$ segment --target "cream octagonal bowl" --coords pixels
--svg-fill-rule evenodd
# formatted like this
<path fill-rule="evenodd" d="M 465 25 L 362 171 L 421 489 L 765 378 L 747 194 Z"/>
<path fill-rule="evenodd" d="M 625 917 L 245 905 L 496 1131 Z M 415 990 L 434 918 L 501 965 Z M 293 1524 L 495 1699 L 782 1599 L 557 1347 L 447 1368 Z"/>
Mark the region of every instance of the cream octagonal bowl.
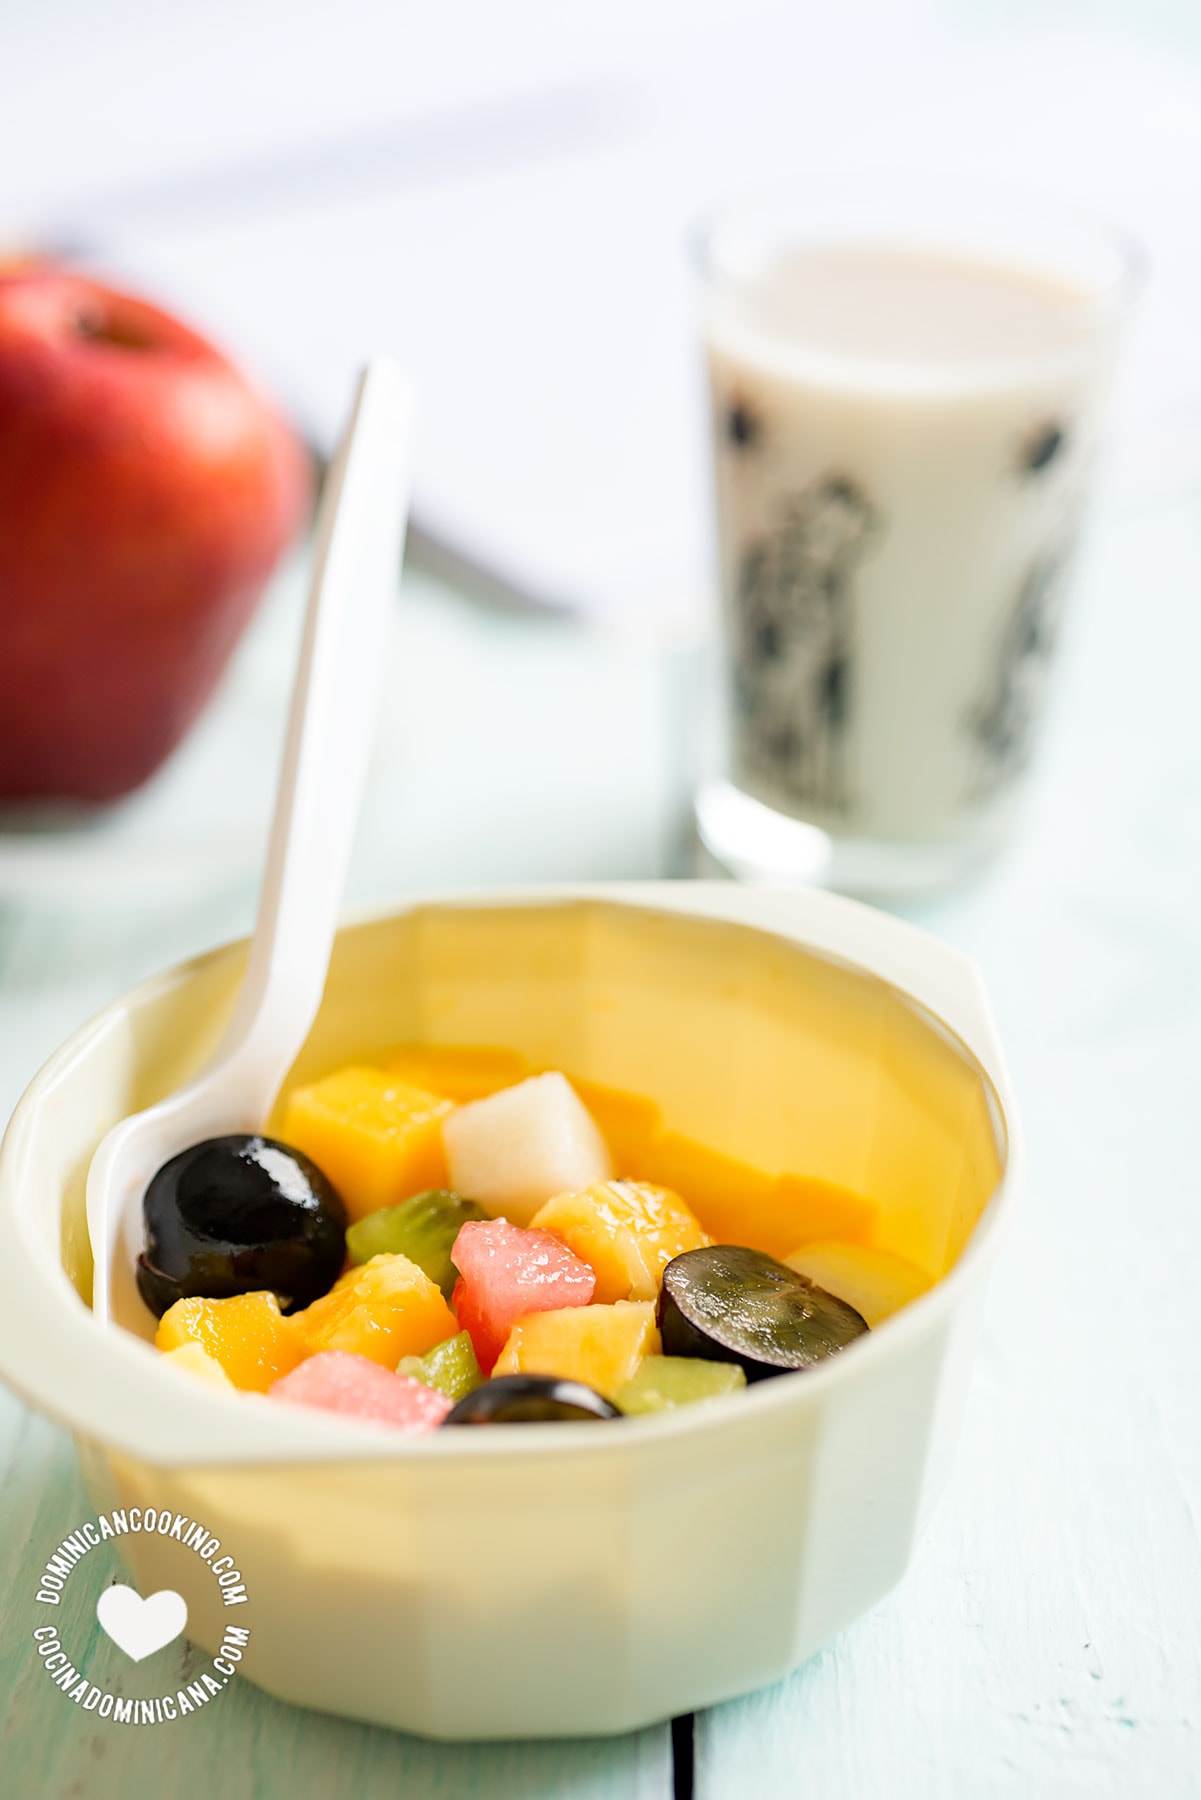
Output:
<path fill-rule="evenodd" d="M 252 1396 L 217 1393 L 173 1370 L 132 1333 L 100 1328 L 90 1314 L 83 1186 L 91 1153 L 115 1120 L 177 1086 L 216 1045 L 238 982 L 245 945 L 225 947 L 146 981 L 83 1028 L 43 1068 L 18 1106 L 0 1152 L 0 1372 L 24 1397 L 72 1431 L 97 1506 L 169 1509 L 201 1522 L 235 1553 L 250 1599 L 245 1674 L 286 1700 L 437 1737 L 461 1739 L 615 1733 L 717 1702 L 782 1677 L 899 1580 L 947 1464 L 997 1232 L 1020 1183 L 1020 1150 L 1004 1064 L 977 976 L 969 963 L 912 927 L 840 898 L 697 882 L 520 891 L 417 904 L 341 931 L 320 1015 L 294 1072 L 301 1079 L 404 1042 L 510 1045 L 535 1063 L 658 1100 L 666 1127 L 764 1172 L 821 1176 L 880 1202 L 876 1240 L 943 1276 L 926 1295 L 820 1368 L 677 1413 L 600 1425 L 510 1426 L 416 1439 Z M 142 1593 L 172 1584 L 185 1594 L 191 1638 L 215 1652 L 224 1626 L 209 1569 L 145 1534 L 117 1540 Z"/>

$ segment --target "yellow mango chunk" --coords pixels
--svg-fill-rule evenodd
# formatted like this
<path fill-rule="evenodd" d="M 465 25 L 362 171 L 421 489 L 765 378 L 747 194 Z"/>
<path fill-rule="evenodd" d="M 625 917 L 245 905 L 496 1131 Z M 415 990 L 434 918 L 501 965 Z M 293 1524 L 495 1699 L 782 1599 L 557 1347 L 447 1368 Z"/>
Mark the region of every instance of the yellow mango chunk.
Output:
<path fill-rule="evenodd" d="M 195 1341 L 190 1341 L 164 1354 L 164 1361 L 210 1386 L 215 1388 L 233 1391 L 233 1385 L 220 1363 Z"/>
<path fill-rule="evenodd" d="M 335 1350 L 361 1355 L 392 1370 L 402 1356 L 419 1356 L 461 1329 L 439 1288 L 414 1262 L 399 1254 L 379 1254 L 365 1264 L 347 1271 L 327 1294 L 293 1316 L 293 1323 L 308 1353 Z"/>
<path fill-rule="evenodd" d="M 643 1097 L 570 1075 L 571 1084 L 601 1130 L 618 1168 L 631 1167 L 661 1128 L 661 1111 L 656 1103 Z"/>
<path fill-rule="evenodd" d="M 548 1375 L 582 1382 L 611 1399 L 631 1377 L 644 1357 L 658 1353 L 661 1347 L 653 1303 L 620 1301 L 612 1305 L 596 1304 L 524 1315 L 513 1327 L 492 1373 L 496 1375 L 520 1373 Z"/>
<path fill-rule="evenodd" d="M 522 1081 L 531 1071 L 526 1059 L 517 1051 L 481 1046 L 404 1045 L 396 1048 L 381 1059 L 383 1069 L 403 1082 L 460 1105 L 481 1098 Z"/>
<path fill-rule="evenodd" d="M 657 1298 L 663 1270 L 676 1255 L 712 1242 L 688 1207 L 670 1190 L 630 1181 L 597 1182 L 582 1192 L 560 1195 L 547 1202 L 532 1219 L 530 1226 L 550 1231 L 596 1271 L 595 1301 L 606 1304 L 622 1300 L 653 1301 Z"/>
<path fill-rule="evenodd" d="M 661 1132 L 624 1161 L 623 1167 L 639 1180 L 661 1184 L 683 1195 L 714 1242 L 745 1245 L 781 1258 L 807 1240 L 865 1241 L 877 1226 L 879 1204 L 848 1189 L 818 1178 L 791 1174 L 773 1176 L 681 1135 Z"/>
<path fill-rule="evenodd" d="M 382 1207 L 394 1205 L 416 1193 L 446 1186 L 447 1179 L 441 1132 L 442 1121 L 453 1109 L 451 1101 L 402 1081 L 381 1069 L 349 1066 L 290 1094 L 280 1135 L 288 1143 L 303 1151 L 323 1170 L 342 1195 L 352 1222 Z"/>
<path fill-rule="evenodd" d="M 302 1362 L 308 1353 L 291 1320 L 283 1317 L 274 1293 L 259 1291 L 223 1299 L 185 1298 L 174 1303 L 162 1316 L 154 1339 L 158 1349 L 170 1353 L 190 1344 L 198 1345 L 218 1365 L 235 1388 L 265 1393 L 274 1382 Z"/>
<path fill-rule="evenodd" d="M 881 1209 L 878 1202 L 849 1188 L 814 1177 L 784 1174 L 775 1183 L 775 1211 L 773 1228 L 782 1236 L 790 1230 L 794 1246 L 803 1242 L 835 1240 L 858 1243 L 866 1242 L 877 1227 Z"/>
<path fill-rule="evenodd" d="M 871 1328 L 930 1289 L 936 1279 L 925 1270 L 891 1252 L 843 1242 L 830 1241 L 808 1244 L 785 1259 L 788 1265 L 857 1310 Z"/>

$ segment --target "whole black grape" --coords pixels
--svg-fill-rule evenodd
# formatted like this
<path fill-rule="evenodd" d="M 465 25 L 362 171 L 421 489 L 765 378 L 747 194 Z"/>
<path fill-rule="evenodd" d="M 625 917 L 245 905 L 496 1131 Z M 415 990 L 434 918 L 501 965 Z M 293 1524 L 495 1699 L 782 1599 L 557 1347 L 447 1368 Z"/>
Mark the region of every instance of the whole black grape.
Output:
<path fill-rule="evenodd" d="M 512 1423 L 585 1422 L 622 1417 L 620 1409 L 590 1387 L 571 1379 L 525 1374 L 493 1376 L 459 1401 L 443 1422 L 444 1426 L 474 1426 Z"/>
<path fill-rule="evenodd" d="M 305 1306 L 329 1290 L 345 1261 L 346 1210 L 339 1193 L 313 1161 L 288 1145 L 260 1135 L 236 1134 L 202 1141 L 172 1158 L 153 1175 L 144 1195 L 145 1251 L 137 1261 L 137 1285 L 146 1304 L 157 1317 L 181 1297 L 225 1298 L 256 1290 L 274 1291 L 286 1312 Z"/>

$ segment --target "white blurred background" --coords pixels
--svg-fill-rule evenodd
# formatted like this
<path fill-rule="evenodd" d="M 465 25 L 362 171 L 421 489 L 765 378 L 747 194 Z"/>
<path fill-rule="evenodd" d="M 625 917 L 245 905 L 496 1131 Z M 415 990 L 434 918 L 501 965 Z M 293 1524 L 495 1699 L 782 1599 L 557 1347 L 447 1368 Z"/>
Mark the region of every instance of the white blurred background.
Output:
<path fill-rule="evenodd" d="M 418 503 L 424 522 L 533 591 L 574 606 L 663 625 L 693 616 L 709 585 L 701 395 L 683 238 L 689 217 L 721 193 L 851 167 L 979 170 L 1049 187 L 1127 221 L 1151 248 L 1154 272 L 1119 399 L 1112 478 L 1125 493 L 1193 484 L 1201 474 L 1201 265 L 1197 226 L 1201 139 L 1201 10 L 1193 0 L 610 0 L 439 0 L 439 4 L 293 0 L 5 0 L 0 12 L 0 237 L 65 245 L 192 317 L 261 371 L 318 440 L 331 437 L 355 366 L 372 345 L 391 347 L 413 364 L 423 392 Z"/>

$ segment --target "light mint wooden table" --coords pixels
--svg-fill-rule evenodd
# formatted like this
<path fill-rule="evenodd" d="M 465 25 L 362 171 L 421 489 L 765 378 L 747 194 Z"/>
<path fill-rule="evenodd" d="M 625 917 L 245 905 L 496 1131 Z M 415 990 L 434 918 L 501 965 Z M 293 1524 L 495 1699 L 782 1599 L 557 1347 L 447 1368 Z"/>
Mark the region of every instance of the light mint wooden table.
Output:
<path fill-rule="evenodd" d="M 987 1797 L 1021 1800 L 1172 1800 L 1201 1792 L 1201 1307 L 1201 1200 L 1196 1127 L 1201 1051 L 1201 513 L 1193 495 L 1110 511 L 1093 536 L 1030 828 L 1007 861 L 973 889 L 913 913 L 981 961 L 1009 1050 L 1030 1139 L 1031 1198 L 998 1275 L 957 1470 L 909 1576 L 897 1592 L 785 1683 L 697 1719 L 695 1791 L 700 1800 Z M 565 627 L 477 615 L 456 598 L 416 585 L 408 591 L 389 716 L 357 861 L 357 898 L 497 879 L 678 872 L 698 670 L 692 648 L 587 637 Z M 244 1796 L 668 1800 L 674 1789 L 669 1728 L 609 1742 L 447 1748 L 287 1708 L 236 1682 L 218 1705 L 176 1725 L 125 1731 L 78 1713 L 46 1679 L 31 1655 L 33 1577 L 54 1545 L 89 1513 L 67 1440 L 7 1397 L 0 1400 L 0 1792 L 17 1796 Z M 40 865 L 0 864 L 11 897 L 0 906 L 0 1100 L 9 1105 L 42 1059 L 82 1018 L 144 972 L 247 924 L 252 903 L 246 848 L 268 791 L 290 626 L 287 581 L 244 652 L 214 720 L 142 812 L 108 827 L 79 866 L 52 845 Z M 179 880 L 168 894 L 122 877 L 157 833 L 196 815 L 221 770 L 236 819 L 222 883 L 200 883 L 177 840 Z M 478 782 L 480 744 L 489 748 L 487 789 Z"/>

